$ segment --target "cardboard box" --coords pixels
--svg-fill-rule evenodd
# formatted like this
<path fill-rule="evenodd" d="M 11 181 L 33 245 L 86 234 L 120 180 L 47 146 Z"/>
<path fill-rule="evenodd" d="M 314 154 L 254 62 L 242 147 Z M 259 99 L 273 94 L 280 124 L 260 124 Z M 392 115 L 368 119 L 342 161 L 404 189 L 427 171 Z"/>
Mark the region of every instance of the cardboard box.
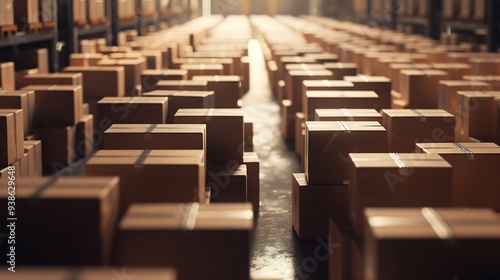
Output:
<path fill-rule="evenodd" d="M 363 212 L 365 208 L 372 207 L 450 207 L 452 194 L 452 166 L 439 155 L 419 154 L 375 154 L 353 153 L 350 156 L 349 170 L 350 170 L 349 200 L 352 223 L 357 236 L 363 234 Z"/>
<path fill-rule="evenodd" d="M 324 65 L 325 69 L 331 71 L 333 74 L 331 78 L 329 79 L 336 80 L 343 80 L 345 76 L 355 76 L 359 73 L 357 73 L 357 68 L 356 64 L 352 63 L 342 63 L 339 62 L 335 63 L 324 63 Z"/>
<path fill-rule="evenodd" d="M 387 131 L 379 122 L 314 122 L 308 121 L 305 125 L 306 129 L 305 140 L 305 172 L 309 184 L 314 185 L 330 185 L 347 184 L 349 177 L 347 162 L 349 153 L 354 152 L 387 152 Z"/>
<path fill-rule="evenodd" d="M 396 64 L 396 63 L 390 65 L 390 74 L 389 78 L 391 79 L 392 86 L 392 90 L 397 92 L 401 92 L 400 74 L 402 70 L 416 70 L 431 69 L 431 65 L 423 63 L 419 64 Z"/>
<path fill-rule="evenodd" d="M 292 213 L 293 227 L 299 239 L 304 240 L 316 240 L 316 238 L 328 238 L 328 222 L 330 218 L 338 219 L 345 221 L 349 221 L 348 196 L 348 185 L 326 185 L 316 186 L 308 184 L 304 173 L 296 173 L 292 175 Z"/>
<path fill-rule="evenodd" d="M 117 223 L 119 183 L 119 179 L 115 177 L 63 177 L 55 177 L 17 179 L 17 185 L 22 186 L 23 190 L 16 192 L 16 217 L 26 222 L 20 223 L 15 223 L 16 231 L 16 264 L 31 265 L 74 266 L 90 266 L 109 265 L 112 245 L 115 229 Z M 1 192 L 0 199 L 6 205 L 7 197 L 7 192 Z M 7 216 L 7 211 L 0 215 L 4 220 Z M 54 231 L 45 231 L 48 226 Z M 4 263 L 7 256 L 2 256 Z"/>
<path fill-rule="evenodd" d="M 118 230 L 117 249 L 116 254 L 118 263 L 123 266 L 154 266 L 161 267 L 170 266 L 178 269 L 178 280 L 189 279 L 249 279 L 250 261 L 250 238 L 253 227 L 253 213 L 250 204 L 213 204 L 209 205 L 187 204 L 136 204 L 131 207 L 120 223 Z M 185 264 L 191 262 L 199 264 L 195 270 Z M 162 243 L 163 250 L 158 250 L 158 242 Z M 134 246 L 138 241 L 142 246 Z M 138 254 L 144 257 L 137 258 Z"/>
<path fill-rule="evenodd" d="M 471 58 L 469 62 L 472 68 L 472 75 L 500 75 L 500 58 Z"/>
<path fill-rule="evenodd" d="M 215 104 L 215 97 L 213 91 L 196 91 L 162 90 L 157 90 L 143 94 L 144 97 L 168 97 L 167 123 L 171 124 L 174 123 L 174 116 L 177 111 L 182 108 L 214 108 Z"/>
<path fill-rule="evenodd" d="M 468 75 L 472 75 L 472 69 L 470 65 L 463 63 L 435 63 L 430 65 L 435 69 L 447 72 L 448 74 L 448 79 L 453 80 L 462 80 L 464 76 Z"/>
<path fill-rule="evenodd" d="M 355 235 L 352 225 L 352 223 L 346 223 L 332 219 L 329 219 L 329 228 L 328 253 L 329 251 L 328 264 L 329 280 L 343 279 L 358 280 L 364 279 L 364 253 L 363 238 Z"/>
<path fill-rule="evenodd" d="M 359 76 L 350 76 L 344 77 L 345 80 L 354 83 L 354 90 L 364 91 L 368 90 L 373 91 L 379 96 L 379 105 L 378 110 L 384 109 L 391 108 L 391 80 L 385 77 L 379 76 L 366 76 L 363 75 Z"/>
<path fill-rule="evenodd" d="M 426 109 L 436 108 L 438 103 L 439 91 L 439 81 L 448 79 L 448 75 L 446 72 L 438 70 L 402 70 L 400 73 L 400 87 L 401 99 L 407 104 L 413 108 Z"/>
<path fill-rule="evenodd" d="M 455 136 L 457 141 L 468 141 L 471 137 L 485 141 L 491 141 L 496 138 L 500 131 L 500 112 L 499 108 L 500 92 L 462 91 L 457 93 L 457 110 L 456 119 L 457 123 Z"/>
<path fill-rule="evenodd" d="M 24 145 L 25 154 L 27 151 L 29 158 L 30 156 L 30 177 L 41 177 L 42 175 L 42 142 L 38 140 L 26 140 L 25 139 L 23 147 Z"/>
<path fill-rule="evenodd" d="M 142 72 L 141 80 L 143 92 L 148 92 L 156 90 L 156 86 L 159 81 L 164 80 L 187 80 L 187 71 L 178 69 L 171 69 L 153 70 L 149 69 Z"/>
<path fill-rule="evenodd" d="M 485 82 L 489 84 L 489 89 L 487 89 L 491 91 L 494 90 L 500 91 L 500 75 L 473 75 L 469 76 L 464 76 L 464 80 L 475 81 Z"/>
<path fill-rule="evenodd" d="M 331 109 L 354 108 L 362 108 L 371 109 L 378 108 L 379 102 L 378 95 L 372 91 L 308 91 L 306 94 L 306 98 L 304 102 L 304 110 L 303 110 L 307 120 L 314 120 L 315 116 L 315 109 Z"/>
<path fill-rule="evenodd" d="M 179 80 L 162 80 L 164 81 L 159 81 L 157 84 L 157 90 L 167 90 L 188 91 L 207 91 L 208 82 L 207 81 L 203 81 L 183 80 L 177 81 Z"/>
<path fill-rule="evenodd" d="M 374 109 L 315 109 L 315 121 L 374 121 L 382 123 L 382 115 Z"/>
<path fill-rule="evenodd" d="M 34 118 L 35 122 L 35 126 L 39 127 L 48 126 L 71 126 L 77 124 L 82 116 L 83 97 L 82 86 L 74 86 L 54 85 L 50 86 L 44 85 L 35 85 L 25 87 L 21 90 L 28 91 L 33 91 L 35 94 L 35 113 Z"/>
<path fill-rule="evenodd" d="M 90 155 L 94 150 L 94 115 L 84 115 L 81 119 L 76 126 L 76 132 L 75 139 L 76 147 L 75 145 L 76 156 L 79 158 L 83 158 Z"/>
<path fill-rule="evenodd" d="M 24 156 L 20 161 L 26 166 L 22 167 L 24 173 L 24 177 L 36 177 L 36 168 L 37 170 L 36 163 L 36 157 L 35 146 L 33 145 L 28 145 L 24 143 L 23 147 L 24 149 Z"/>
<path fill-rule="evenodd" d="M 225 164 L 242 163 L 244 150 L 244 122 L 243 111 L 240 109 L 215 109 L 179 109 L 175 115 L 174 122 L 180 124 L 206 124 L 207 154 L 207 162 L 210 164 Z"/>
<path fill-rule="evenodd" d="M 244 116 L 244 151 L 247 152 L 253 152 L 253 124 L 254 124 L 252 119 L 250 117 L 246 116 Z"/>
<path fill-rule="evenodd" d="M 383 208 L 375 209 L 371 208 L 365 210 L 365 217 L 366 229 L 364 237 L 365 249 L 365 279 L 385 279 L 389 280 L 400 279 L 406 275 L 413 275 L 407 279 L 448 279 L 452 278 L 465 279 L 497 279 L 500 275 L 500 268 L 496 265 L 500 260 L 497 253 L 500 246 L 500 221 L 492 210 L 482 209 L 470 209 L 456 208 L 452 209 L 432 208 L 401 208 L 391 209 Z M 419 261 L 425 255 L 426 262 Z"/>
<path fill-rule="evenodd" d="M 236 71 L 233 64 L 233 59 L 229 58 L 178 58 L 174 60 L 173 60 L 171 68 L 176 69 L 180 69 L 181 65 L 184 64 L 221 64 L 223 67 L 223 75 L 235 75 Z"/>
<path fill-rule="evenodd" d="M 472 18 L 475 21 L 483 23 L 486 21 L 487 7 L 486 0 L 475 0 L 477 1 L 473 1 L 474 5 L 474 10 Z"/>
<path fill-rule="evenodd" d="M 0 14 L 1 15 L 0 22 L 1 25 L 13 25 L 14 23 L 14 14 L 13 7 L 14 9 L 13 0 L 7 0 L 2 2 L 3 8 Z"/>
<path fill-rule="evenodd" d="M 439 91 L 438 108 L 443 109 L 455 115 L 457 114 L 457 92 L 462 91 L 482 91 L 490 89 L 488 83 L 476 81 L 458 80 L 453 81 L 451 80 L 445 80 L 439 82 Z"/>
<path fill-rule="evenodd" d="M 260 164 L 259 159 L 257 153 L 253 152 L 245 152 L 243 156 L 243 162 L 247 169 L 247 202 L 252 203 L 253 209 L 254 211 L 258 211 L 260 207 Z"/>
<path fill-rule="evenodd" d="M 44 166 L 51 166 L 54 168 L 61 166 L 69 166 L 75 161 L 76 157 L 75 149 L 76 141 L 76 126 L 68 126 L 66 127 L 47 127 L 39 128 L 37 132 L 37 138 L 41 140 L 43 144 L 42 149 L 42 162 Z"/>
<path fill-rule="evenodd" d="M 76 277 L 81 280 L 109 280 L 111 275 L 114 277 L 137 277 L 150 280 L 176 280 L 176 273 L 174 269 L 168 268 L 128 268 L 125 270 L 119 267 L 93 268 L 82 268 L 77 271 L 73 269 L 53 268 L 41 268 L 28 267 L 20 271 L 16 271 L 15 275 L 11 272 L 6 270 L 0 272 L 0 277 L 11 277 L 12 280 L 39 280 L 43 279 L 60 280 L 65 280 L 71 277 Z"/>
<path fill-rule="evenodd" d="M 92 22 L 99 22 L 106 19 L 106 12 L 105 14 L 106 9 L 106 5 L 105 1 L 101 0 L 88 0 L 88 17 L 91 23 Z"/>
<path fill-rule="evenodd" d="M 12 62 L 7 62 L 3 63 L 0 63 L 0 88 L 4 91 L 13 91 L 16 89 L 15 78 L 15 72 L 14 63 Z"/>
<path fill-rule="evenodd" d="M 165 124 L 167 119 L 168 97 L 106 97 L 97 102 L 97 122 L 102 124 L 103 120 L 107 120 L 108 126 L 99 127 L 103 132 L 112 124 Z"/>
<path fill-rule="evenodd" d="M 295 112 L 300 112 L 303 107 L 303 82 L 306 80 L 329 80 L 333 74 L 331 71 L 325 70 L 305 70 L 294 70 L 289 72 L 289 81 L 285 81 L 288 91 L 286 95 L 288 99 L 292 101 L 292 106 Z"/>
<path fill-rule="evenodd" d="M 107 58 L 109 57 L 101 53 L 73 53 L 71 54 L 70 55 L 70 66 L 75 67 L 91 67 L 98 66 L 98 63 L 102 60 Z"/>
<path fill-rule="evenodd" d="M 450 163 L 453 169 L 452 207 L 492 208 L 500 211 L 500 199 L 498 187 L 500 176 L 493 167 L 500 163 L 500 147 L 493 143 L 416 143 L 416 151 L 428 154 L 438 154 Z"/>
<path fill-rule="evenodd" d="M 0 159 L 0 168 L 4 168 L 13 163 L 18 159 L 18 154 L 19 150 L 18 147 L 19 143 L 23 143 L 21 139 L 17 139 L 16 124 L 16 117 L 14 112 L 0 112 L 0 132 L 1 130 L 0 145 L 1 151 L 2 151 Z"/>
<path fill-rule="evenodd" d="M 283 100 L 282 100 L 280 109 L 281 113 L 281 131 L 282 137 L 286 140 L 290 140 L 294 139 L 295 135 L 295 117 L 296 111 L 293 109 L 291 100 L 285 99 Z"/>
<path fill-rule="evenodd" d="M 389 137 L 389 150 L 392 152 L 414 152 L 414 143 L 429 143 L 454 142 L 455 132 L 455 117 L 446 111 L 438 109 L 424 109 L 420 110 L 406 109 L 391 109 L 382 111 L 383 119 L 383 125 L 387 130 Z"/>
<path fill-rule="evenodd" d="M 206 150 L 206 125 L 192 124 L 155 124 L 151 125 L 147 124 L 114 124 L 104 132 L 104 149 L 110 150 L 139 149 L 164 150 L 170 149 L 181 150 Z"/>
<path fill-rule="evenodd" d="M 23 0 L 21 1 L 13 1 L 14 9 L 14 16 L 15 22 L 19 27 L 19 29 L 28 30 L 27 24 L 35 23 L 39 23 L 39 0 Z"/>
<path fill-rule="evenodd" d="M 294 139 L 295 145 L 295 152 L 301 160 L 301 165 L 302 171 L 304 168 L 304 164 L 303 166 L 304 161 L 305 137 L 305 116 L 303 113 L 299 112 L 295 114 L 295 135 Z"/>
<path fill-rule="evenodd" d="M 236 164 L 230 166 L 229 165 L 212 165 L 208 166 L 206 183 L 206 187 L 211 190 L 210 199 L 210 203 L 244 203 L 248 202 L 247 195 L 247 182 L 248 178 L 247 173 L 247 168 L 245 164 L 238 165 Z"/>
<path fill-rule="evenodd" d="M 62 71 L 72 73 L 82 73 L 83 79 L 83 86 L 84 98 L 85 100 L 94 99 L 99 99 L 105 97 L 123 97 L 125 94 L 125 71 L 123 66 L 114 67 L 116 66 L 103 67 L 83 67 L 71 66 L 66 68 Z"/>
<path fill-rule="evenodd" d="M 146 69 L 146 58 L 137 58 L 135 59 L 117 59 L 119 60 L 107 59 L 101 60 L 98 64 L 98 66 L 120 66 L 124 67 L 125 82 L 124 87 L 126 96 L 140 96 L 142 91 L 138 92 L 138 86 L 141 86 L 142 82 L 141 77 L 142 72 Z"/>
<path fill-rule="evenodd" d="M 250 89 L 250 58 L 247 56 L 243 57 L 241 59 L 242 75 L 241 73 L 240 77 L 242 81 L 242 87 L 243 91 L 242 92 L 243 94 L 247 93 Z"/>
<path fill-rule="evenodd" d="M 182 64 L 180 67 L 181 70 L 186 70 L 188 73 L 188 79 L 192 79 L 194 77 L 192 76 L 207 75 L 223 75 L 224 73 L 224 68 L 222 64 Z"/>
<path fill-rule="evenodd" d="M 36 74 L 28 75 L 24 76 L 21 83 L 17 83 L 20 88 L 32 85 L 64 85 L 83 86 L 83 79 L 81 73 L 52 73 L 50 74 Z"/>
<path fill-rule="evenodd" d="M 30 169 L 29 155 L 27 153 L 23 153 L 25 154 L 17 161 L 19 164 L 19 168 L 16 172 L 16 177 L 19 178 L 27 178 L 29 177 Z"/>
<path fill-rule="evenodd" d="M 5 92 L 5 91 L 0 93 L 0 109 L 11 109 L 11 108 L 23 110 L 24 130 L 24 135 L 27 136 L 32 133 L 33 129 L 34 116 L 35 108 L 35 95 L 33 91 L 19 91 Z"/>
<path fill-rule="evenodd" d="M 121 177 L 120 195 L 120 217 L 124 214 L 128 207 L 133 203 L 195 202 L 196 201 L 205 202 L 205 177 L 204 154 L 203 150 L 100 150 L 89 159 L 85 168 L 85 176 L 117 176 Z"/>
<path fill-rule="evenodd" d="M 238 99 L 242 97 L 242 85 L 241 80 L 239 76 L 193 76 L 191 80 L 198 81 L 207 81 L 207 90 L 215 92 L 215 108 L 238 108 Z"/>

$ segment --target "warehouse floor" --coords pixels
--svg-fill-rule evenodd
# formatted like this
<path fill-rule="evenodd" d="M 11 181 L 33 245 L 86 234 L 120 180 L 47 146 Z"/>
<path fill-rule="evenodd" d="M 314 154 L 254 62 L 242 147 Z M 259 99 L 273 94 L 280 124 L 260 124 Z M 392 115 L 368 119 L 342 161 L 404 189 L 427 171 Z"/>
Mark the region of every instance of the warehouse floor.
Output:
<path fill-rule="evenodd" d="M 281 137 L 279 106 L 273 98 L 261 50 L 258 41 L 252 40 L 250 44 L 249 52 L 251 64 L 250 76 L 251 82 L 250 92 L 244 97 L 243 108 L 252 118 L 254 122 L 254 148 L 260 158 L 260 212 L 256 224 L 255 238 L 252 251 L 251 272 L 253 277 L 282 277 L 287 280 L 292 279 L 327 279 L 327 260 L 325 256 L 327 252 L 326 241 L 299 241 L 293 231 L 291 223 L 291 183 L 292 173 L 299 172 L 300 168 L 298 159 L 293 150 Z"/>

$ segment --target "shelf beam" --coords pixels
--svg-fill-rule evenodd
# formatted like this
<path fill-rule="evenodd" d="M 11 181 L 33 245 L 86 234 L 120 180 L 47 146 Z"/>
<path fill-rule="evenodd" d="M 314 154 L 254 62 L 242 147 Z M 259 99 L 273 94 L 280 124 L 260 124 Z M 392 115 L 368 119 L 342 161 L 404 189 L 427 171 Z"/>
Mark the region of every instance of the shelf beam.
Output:
<path fill-rule="evenodd" d="M 486 14 L 488 26 L 487 27 L 487 34 L 486 42 L 489 52 L 497 52 L 499 46 L 500 34 L 498 14 L 500 7 L 499 0 L 486 0 Z"/>
<path fill-rule="evenodd" d="M 431 0 L 427 0 L 427 11 L 428 23 L 426 29 L 426 33 L 425 35 L 435 40 L 440 40 L 441 26 L 442 3 L 442 1 Z"/>

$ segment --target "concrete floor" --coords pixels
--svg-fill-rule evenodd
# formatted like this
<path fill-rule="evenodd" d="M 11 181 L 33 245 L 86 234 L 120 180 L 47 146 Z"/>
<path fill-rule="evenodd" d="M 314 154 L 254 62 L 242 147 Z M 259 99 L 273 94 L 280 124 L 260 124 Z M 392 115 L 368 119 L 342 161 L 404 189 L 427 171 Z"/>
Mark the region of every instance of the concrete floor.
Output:
<path fill-rule="evenodd" d="M 256 224 L 256 233 L 251 255 L 251 276 L 256 277 L 281 277 L 287 280 L 292 279 L 327 279 L 327 242 L 322 240 L 305 242 L 298 240 L 292 228 L 291 219 L 291 183 L 292 173 L 301 171 L 298 159 L 290 145 L 285 142 L 281 136 L 279 107 L 272 94 L 261 50 L 258 41 L 251 40 L 249 52 L 251 63 L 251 87 L 250 92 L 246 94 L 243 100 L 243 108 L 252 118 L 254 122 L 254 148 L 260 158 L 260 211 Z"/>

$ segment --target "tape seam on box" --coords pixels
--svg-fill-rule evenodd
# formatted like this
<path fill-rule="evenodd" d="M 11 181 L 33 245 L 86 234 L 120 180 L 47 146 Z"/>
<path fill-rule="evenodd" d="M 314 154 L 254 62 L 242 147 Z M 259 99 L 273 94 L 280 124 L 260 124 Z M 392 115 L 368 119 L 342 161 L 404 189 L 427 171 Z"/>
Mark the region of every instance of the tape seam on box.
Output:
<path fill-rule="evenodd" d="M 343 114 L 347 117 L 348 117 L 350 121 L 353 121 L 354 120 L 353 116 L 349 111 L 349 110 L 345 108 L 341 108 L 343 109 L 340 109 Z"/>
<path fill-rule="evenodd" d="M 426 120 L 426 116 L 416 109 L 411 109 L 412 111 L 420 117 L 421 122 L 425 122 Z"/>
<path fill-rule="evenodd" d="M 191 203 L 187 205 L 184 213 L 182 223 L 181 225 L 183 230 L 193 230 L 195 226 L 196 222 L 196 219 L 198 215 L 199 207 L 199 203 L 195 202 L 196 203 Z"/>
<path fill-rule="evenodd" d="M 456 146 L 465 153 L 466 153 L 469 160 L 474 160 L 474 153 L 470 150 L 464 146 L 460 143 L 454 143 L 455 147 Z"/>
<path fill-rule="evenodd" d="M 398 168 L 408 168 L 408 166 L 400 157 L 397 153 L 391 153 L 389 154 L 390 156 L 395 162 L 398 166 Z"/>
<path fill-rule="evenodd" d="M 455 235 L 453 231 L 450 226 L 446 222 L 441 215 L 431 208 L 425 207 L 426 208 L 422 208 L 421 213 L 433 229 L 434 231 L 440 239 L 445 240 L 454 239 Z"/>
<path fill-rule="evenodd" d="M 53 176 L 34 193 L 33 196 L 34 199 L 40 198 L 41 194 L 48 188 L 51 186 L 60 179 L 60 176 L 56 174 Z"/>
<path fill-rule="evenodd" d="M 142 168 L 143 164 L 150 154 L 152 150 L 144 150 L 138 158 L 134 164 L 134 168 Z"/>

